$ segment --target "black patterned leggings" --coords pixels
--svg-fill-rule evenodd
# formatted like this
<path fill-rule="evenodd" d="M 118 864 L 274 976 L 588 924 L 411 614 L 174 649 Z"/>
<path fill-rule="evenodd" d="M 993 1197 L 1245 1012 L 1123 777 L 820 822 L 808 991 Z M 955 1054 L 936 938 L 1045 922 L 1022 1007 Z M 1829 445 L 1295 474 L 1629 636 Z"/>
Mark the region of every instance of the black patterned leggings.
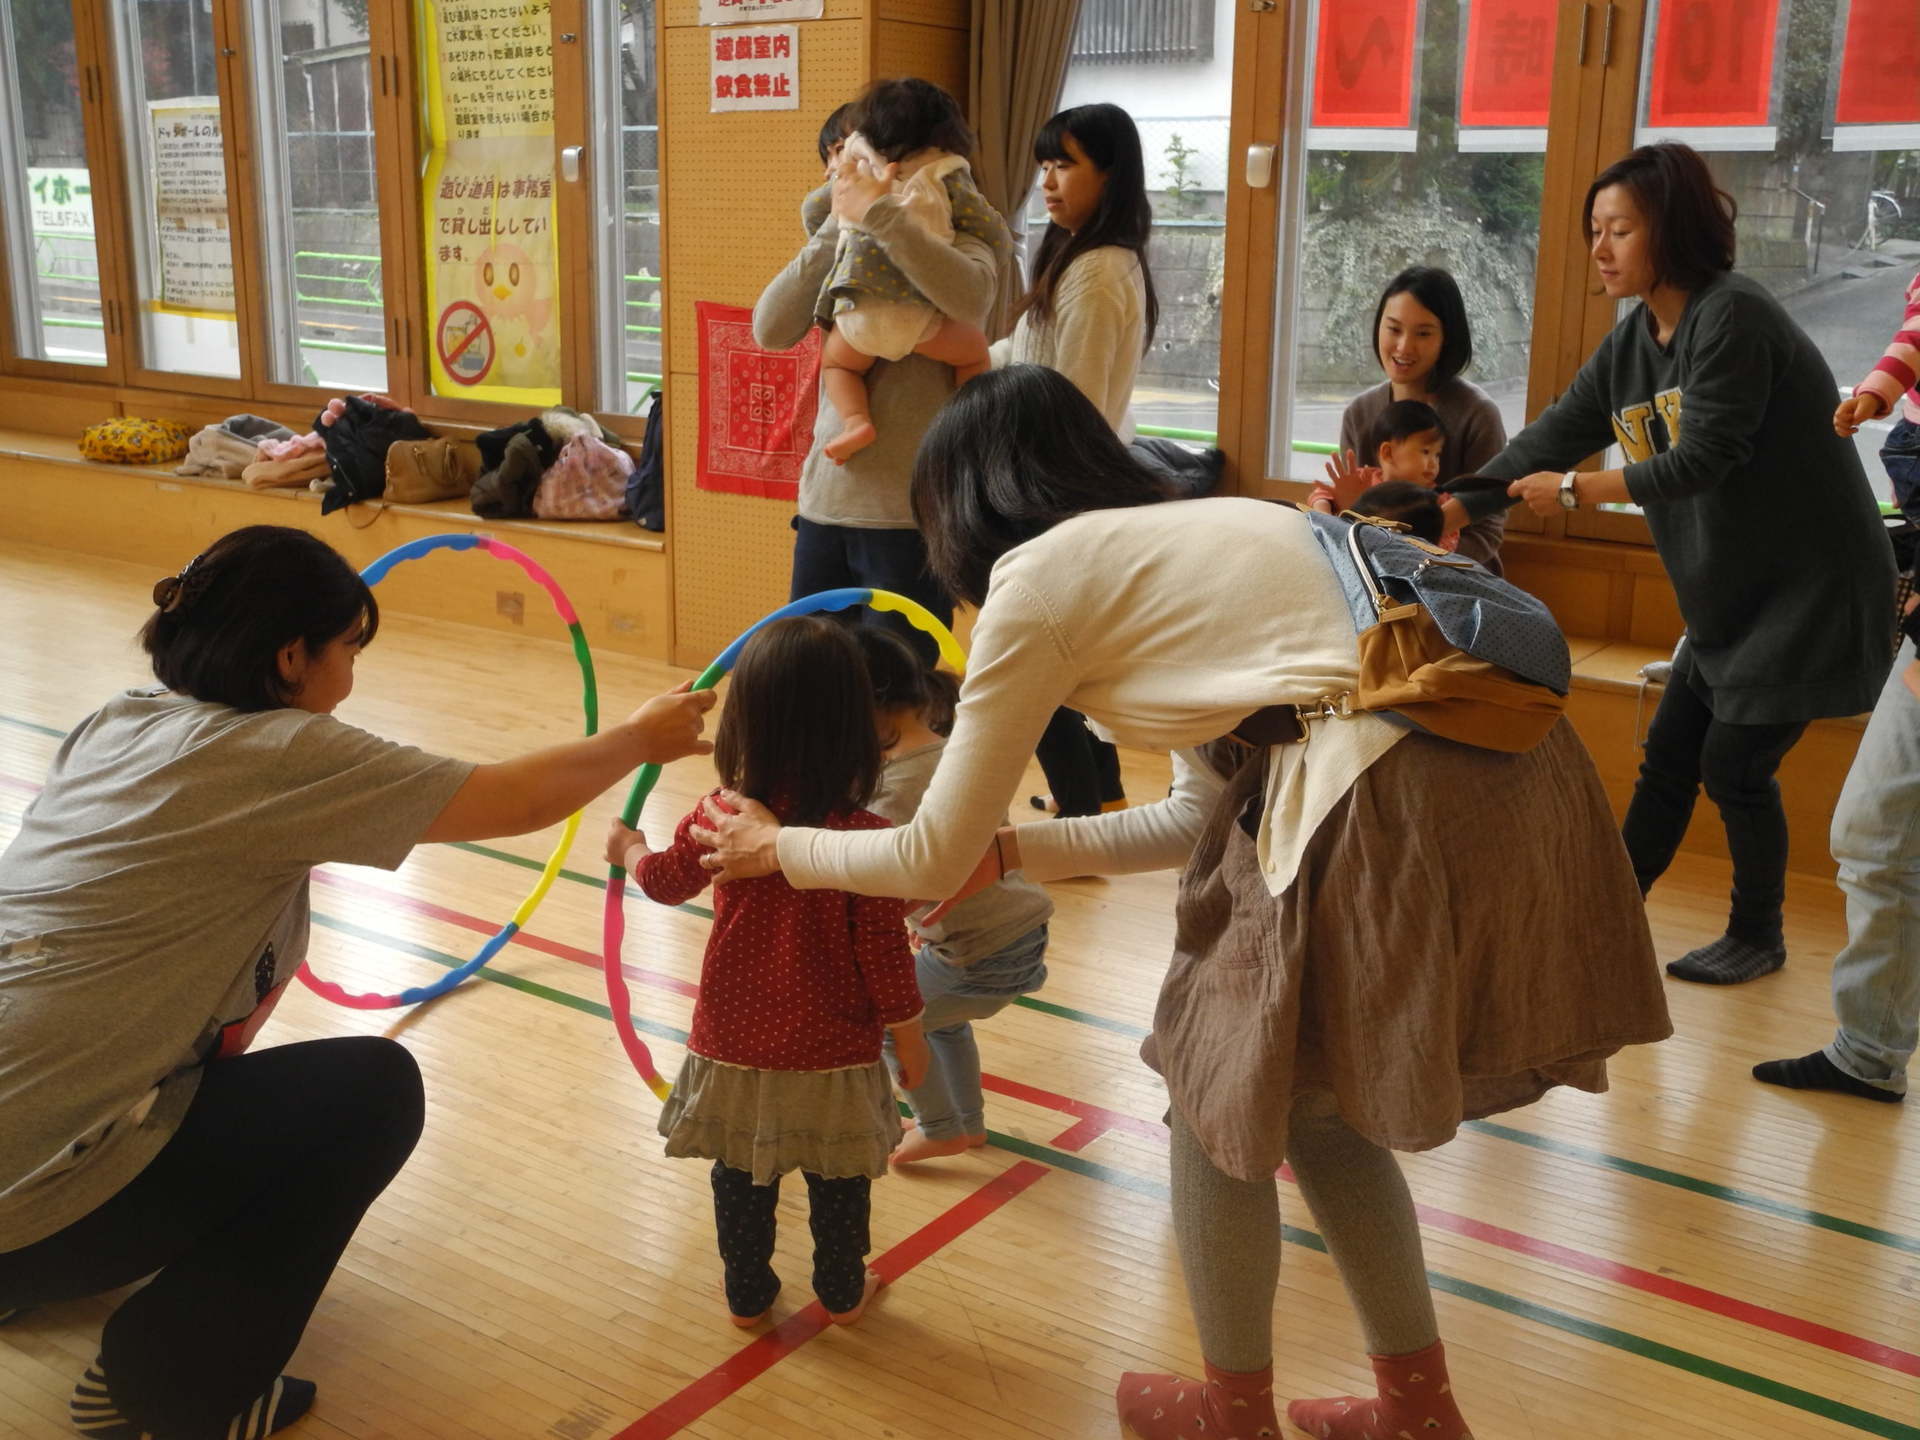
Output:
<path fill-rule="evenodd" d="M 781 1285 L 771 1263 L 775 1245 L 779 1177 L 767 1186 L 755 1184 L 750 1174 L 715 1161 L 711 1174 L 719 1254 L 724 1264 L 726 1297 L 732 1314 L 744 1317 L 759 1316 L 770 1307 Z M 865 1258 L 869 1251 L 870 1178 L 863 1176 L 833 1179 L 802 1171 L 809 1191 L 811 1232 L 814 1240 L 813 1290 L 828 1312 L 843 1313 L 859 1306 L 865 1287 Z"/>

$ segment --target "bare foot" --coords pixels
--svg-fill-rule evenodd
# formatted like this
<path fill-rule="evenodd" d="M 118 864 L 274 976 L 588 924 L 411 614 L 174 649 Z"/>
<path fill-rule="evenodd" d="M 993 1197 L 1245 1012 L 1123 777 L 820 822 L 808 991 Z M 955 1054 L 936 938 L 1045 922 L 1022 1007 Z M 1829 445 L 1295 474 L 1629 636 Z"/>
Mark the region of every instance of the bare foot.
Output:
<path fill-rule="evenodd" d="M 877 1272 L 869 1268 L 866 1272 L 863 1292 L 860 1302 L 851 1310 L 844 1312 L 827 1312 L 831 1322 L 838 1325 L 852 1325 L 862 1317 L 869 1303 L 883 1283 L 882 1278 Z"/>
<path fill-rule="evenodd" d="M 973 1137 L 963 1135 L 947 1139 L 931 1139 L 916 1127 L 901 1142 L 890 1157 L 894 1164 L 908 1164 L 930 1159 L 964 1154 L 976 1144 Z M 984 1135 L 977 1141 L 984 1145 Z"/>
<path fill-rule="evenodd" d="M 824 453 L 837 464 L 841 464 L 852 455 L 869 446 L 877 439 L 877 432 L 870 419 L 860 418 L 846 423 L 837 437 L 822 448 Z"/>

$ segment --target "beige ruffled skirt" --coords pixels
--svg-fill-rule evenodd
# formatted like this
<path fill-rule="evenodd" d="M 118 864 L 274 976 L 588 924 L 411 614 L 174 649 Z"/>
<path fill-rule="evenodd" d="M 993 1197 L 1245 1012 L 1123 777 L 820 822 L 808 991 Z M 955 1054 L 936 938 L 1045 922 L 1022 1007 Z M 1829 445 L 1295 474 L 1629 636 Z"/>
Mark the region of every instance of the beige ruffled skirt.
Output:
<path fill-rule="evenodd" d="M 757 1184 L 768 1184 L 789 1171 L 802 1170 L 828 1178 L 881 1177 L 901 1136 L 901 1119 L 885 1064 L 821 1071 L 774 1071 L 728 1065 L 689 1051 L 660 1116 L 657 1131 L 665 1138 L 667 1156 L 708 1158 L 751 1174 Z"/>

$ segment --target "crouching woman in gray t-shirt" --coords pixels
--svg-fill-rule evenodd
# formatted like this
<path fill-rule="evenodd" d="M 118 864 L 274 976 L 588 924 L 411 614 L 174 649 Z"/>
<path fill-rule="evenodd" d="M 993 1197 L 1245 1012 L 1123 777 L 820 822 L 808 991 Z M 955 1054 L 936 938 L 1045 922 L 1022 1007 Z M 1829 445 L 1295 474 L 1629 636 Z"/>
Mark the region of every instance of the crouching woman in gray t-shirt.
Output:
<path fill-rule="evenodd" d="M 699 738 L 711 694 L 662 695 L 608 731 L 499 764 L 477 766 L 389 742 L 331 718 L 352 687 L 355 656 L 375 636 L 379 609 L 368 587 L 336 551 L 300 530 L 258 525 L 229 534 L 153 590 L 156 609 L 140 636 L 162 686 L 117 694 L 68 735 L 0 870 L 0 1314 L 152 1279 L 106 1321 L 99 1358 L 73 1392 L 73 1421 L 95 1438 L 252 1439 L 288 1425 L 312 1404 L 314 1386 L 280 1374 L 360 1217 L 402 1167 L 423 1127 L 422 1081 L 411 1055 L 377 1036 L 326 1039 L 243 1053 L 307 953 L 309 870 L 327 861 L 397 868 L 415 844 L 519 834 L 558 822 L 641 764 L 710 750 Z"/>

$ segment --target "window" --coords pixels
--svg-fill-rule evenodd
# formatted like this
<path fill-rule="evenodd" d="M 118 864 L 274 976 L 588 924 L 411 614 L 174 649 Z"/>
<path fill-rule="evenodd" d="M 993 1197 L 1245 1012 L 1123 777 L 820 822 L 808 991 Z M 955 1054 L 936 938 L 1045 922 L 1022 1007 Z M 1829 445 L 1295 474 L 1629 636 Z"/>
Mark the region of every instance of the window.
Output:
<path fill-rule="evenodd" d="M 120 67 L 121 114 L 133 248 L 134 301 L 139 314 L 140 355 L 146 368 L 234 378 L 240 377 L 239 335 L 217 44 L 211 0 L 114 0 L 115 48 Z"/>
<path fill-rule="evenodd" d="M 600 12 L 595 31 L 612 39 L 587 57 L 594 68 L 595 149 L 607 162 L 594 166 L 596 227 L 596 313 L 602 317 L 598 391 L 605 408 L 636 414 L 662 376 L 661 202 L 658 79 L 653 0 L 594 0 Z"/>
<path fill-rule="evenodd" d="M 1304 137 L 1291 238 L 1283 230 L 1274 416 L 1268 475 L 1298 480 L 1320 479 L 1325 455 L 1336 447 L 1346 404 L 1383 380 L 1371 333 L 1374 309 L 1385 283 L 1409 264 L 1438 265 L 1454 275 L 1473 325 L 1474 363 L 1465 376 L 1491 394 L 1511 435 L 1524 423 L 1557 8 L 1531 0 L 1380 0 L 1351 5 L 1322 0 L 1311 11 L 1294 131 Z"/>
<path fill-rule="evenodd" d="M 1140 62 L 1205 62 L 1213 59 L 1215 35 L 1215 0 L 1083 0 L 1072 43 L 1072 63 L 1105 64 Z"/>
<path fill-rule="evenodd" d="M 262 35 L 278 37 L 278 47 L 262 47 L 254 54 L 261 226 L 269 322 L 268 378 L 276 382 L 363 391 L 382 391 L 387 385 L 384 287 L 366 7 L 337 0 L 256 0 Z"/>
<path fill-rule="evenodd" d="M 1219 396 L 1220 298 L 1225 268 L 1225 195 L 1232 65 L 1233 6 L 1181 0 L 1084 0 L 1060 103 L 1063 108 L 1121 98 L 1140 131 L 1147 182 L 1155 217 L 1148 255 L 1159 304 L 1158 330 L 1136 377 L 1132 409 L 1140 434 L 1212 445 L 1216 438 Z M 1037 186 L 1027 206 L 1028 259 L 1048 224 Z"/>
<path fill-rule="evenodd" d="M 0 0 L 0 179 L 0 223 L 4 223 L 7 264 L 12 275 L 13 331 L 21 354 L 32 359 L 100 366 L 107 362 L 93 199 L 93 182 L 85 136 L 73 12 L 68 0 Z"/>

